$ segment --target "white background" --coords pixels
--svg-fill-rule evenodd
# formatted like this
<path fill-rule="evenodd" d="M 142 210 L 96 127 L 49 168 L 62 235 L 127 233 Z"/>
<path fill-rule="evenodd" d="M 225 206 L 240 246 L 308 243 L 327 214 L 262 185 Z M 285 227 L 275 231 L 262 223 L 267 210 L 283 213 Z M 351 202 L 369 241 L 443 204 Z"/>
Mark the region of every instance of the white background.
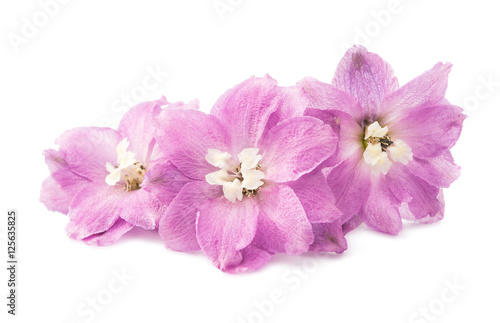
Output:
<path fill-rule="evenodd" d="M 499 226 L 499 176 L 498 167 L 500 79 L 499 13 L 493 1 L 456 1 L 406 0 L 348 1 L 221 0 L 232 8 L 220 16 L 210 1 L 68 1 L 47 19 L 37 0 L 22 1 L 2 1 L 0 8 L 0 29 L 1 182 L 1 269 L 6 265 L 6 209 L 15 208 L 19 211 L 18 317 L 6 315 L 7 274 L 3 268 L 0 275 L 1 321 L 16 322 L 302 322 L 498 322 L 500 297 Z M 269 74 L 285 87 L 308 75 L 329 83 L 343 52 L 342 44 L 362 43 L 391 63 L 402 85 L 440 61 L 453 62 L 447 97 L 452 103 L 465 107 L 468 115 L 460 140 L 452 151 L 463 175 L 445 193 L 447 205 L 445 220 L 433 225 L 406 225 L 397 238 L 361 228 L 348 235 L 349 249 L 342 255 L 275 256 L 261 271 L 236 276 L 222 273 L 200 253 L 184 254 L 166 250 L 155 232 L 134 231 L 109 248 L 90 247 L 65 237 L 66 216 L 48 211 L 38 200 L 41 183 L 48 173 L 42 154 L 62 132 L 76 126 L 115 125 L 124 111 L 123 96 L 149 101 L 164 94 L 170 102 L 198 98 L 207 113 L 221 93 L 252 75 Z M 93 313 L 86 302 L 94 296 L 106 303 Z M 114 281 L 114 270 L 134 277 L 124 285 Z M 158 81 L 152 81 L 150 69 L 159 69 Z M 10 40 L 16 35 L 25 39 L 15 47 Z M 419 308 L 427 309 L 432 317 L 418 316 Z M 271 294 L 279 294 L 278 304 L 270 305 Z M 111 295 L 109 284 L 122 290 Z M 40 28 L 25 27 L 35 19 Z M 459 291 L 449 290 L 449 285 L 460 284 Z M 149 80 L 147 91 L 142 88 L 144 79 Z"/>

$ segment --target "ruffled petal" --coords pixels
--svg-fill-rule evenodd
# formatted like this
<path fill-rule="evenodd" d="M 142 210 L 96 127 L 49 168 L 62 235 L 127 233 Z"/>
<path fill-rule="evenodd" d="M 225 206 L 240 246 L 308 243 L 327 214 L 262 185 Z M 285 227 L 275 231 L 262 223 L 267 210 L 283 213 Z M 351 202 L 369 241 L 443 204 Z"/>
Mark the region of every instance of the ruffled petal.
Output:
<path fill-rule="evenodd" d="M 262 78 L 257 78 L 253 77 L 241 83 L 235 87 L 229 90 L 219 98 L 212 110 L 211 114 L 217 117 L 227 128 L 232 140 L 232 155 L 234 156 L 239 153 L 242 149 L 247 148 L 258 147 L 258 143 L 266 127 L 269 118 L 272 113 L 276 111 L 280 102 L 280 97 L 276 81 L 267 75 Z"/>
<path fill-rule="evenodd" d="M 461 170 L 460 166 L 456 165 L 449 150 L 445 150 L 441 155 L 429 158 L 416 158 L 407 165 L 407 169 L 412 173 L 432 185 L 438 187 L 448 187 L 459 177 Z"/>
<path fill-rule="evenodd" d="M 398 82 L 390 65 L 377 55 L 367 51 L 362 45 L 355 45 L 348 50 L 338 65 L 333 81 L 334 86 L 343 91 L 352 94 L 359 102 L 362 108 L 366 120 L 375 121 L 379 114 L 381 103 L 385 96 L 398 88 Z"/>
<path fill-rule="evenodd" d="M 44 203 L 47 208 L 51 211 L 55 211 L 67 214 L 69 211 L 69 207 L 74 197 L 89 181 L 86 179 L 72 172 L 63 158 L 60 152 L 53 150 L 44 151 L 45 160 L 51 172 L 51 174 L 42 184 L 40 195 L 40 202 Z"/>
<path fill-rule="evenodd" d="M 119 201 L 128 193 L 118 186 L 110 186 L 106 184 L 89 183 L 76 195 L 71 204 L 69 213 L 70 221 L 66 227 L 67 234 L 72 238 L 81 240 L 92 235 L 107 231 L 119 219 Z"/>
<path fill-rule="evenodd" d="M 262 149 L 262 170 L 266 175 L 265 179 L 277 182 L 284 182 L 296 180 L 303 175 L 310 172 L 335 152 L 338 138 L 333 131 L 330 126 L 326 125 L 320 120 L 310 117 L 298 117 L 285 120 L 270 130 L 260 146 Z"/>
<path fill-rule="evenodd" d="M 402 228 L 402 221 L 399 212 L 400 201 L 392 192 L 388 184 L 384 175 L 381 175 L 372 179 L 371 184 L 370 194 L 365 205 L 363 210 L 366 224 L 373 229 L 381 232 L 396 235 Z"/>
<path fill-rule="evenodd" d="M 439 188 L 429 184 L 425 181 L 409 172 L 408 171 L 405 166 L 396 164 L 392 166 L 390 171 L 386 176 L 387 183 L 394 195 L 401 201 L 407 203 L 414 218 L 417 221 L 428 216 L 433 217 L 440 211 L 441 207 L 438 197 L 439 192 Z"/>
<path fill-rule="evenodd" d="M 81 240 L 86 244 L 96 246 L 107 246 L 113 244 L 123 235 L 132 229 L 135 226 L 120 218 L 107 230 L 101 233 L 95 234 Z"/>
<path fill-rule="evenodd" d="M 288 87 L 279 87 L 279 90 L 281 97 L 278 107 L 274 113 L 270 116 L 263 136 L 265 136 L 265 133 L 274 127 L 278 123 L 284 120 L 295 117 L 303 116 L 304 112 L 309 104 L 309 100 L 303 88 L 299 86 L 292 86 Z"/>
<path fill-rule="evenodd" d="M 152 194 L 142 189 L 132 191 L 123 196 L 119 202 L 119 206 L 118 210 L 121 218 L 122 218 L 131 224 L 147 230 L 152 230 L 157 228 L 158 222 L 161 216 L 165 214 L 168 205 L 161 202 Z"/>
<path fill-rule="evenodd" d="M 167 159 L 159 159 L 149 164 L 142 183 L 141 188 L 151 193 L 159 199 L 163 204 L 168 205 L 177 195 L 186 183 L 193 181 L 185 176 Z"/>
<path fill-rule="evenodd" d="M 278 186 L 261 188 L 258 194 L 258 203 L 260 211 L 257 232 L 255 236 L 254 244 L 259 247 L 273 253 L 280 252 L 285 252 L 291 254 L 299 254 L 307 251 L 310 245 L 314 240 L 314 235 L 312 231 L 312 227 L 299 200 L 291 188 L 286 185 L 280 185 Z"/>
<path fill-rule="evenodd" d="M 350 219 L 357 214 L 365 203 L 370 193 L 371 179 L 371 173 L 368 165 L 362 160 L 362 151 L 357 151 L 357 153 L 348 159 L 346 159 L 332 168 L 330 173 L 327 178 L 328 185 L 336 199 L 336 205 L 342 213 L 342 225 Z"/>
<path fill-rule="evenodd" d="M 128 138 L 130 144 L 128 150 L 135 154 L 135 159 L 143 163 L 148 163 L 155 143 L 154 139 L 155 129 L 153 122 L 153 118 L 161 111 L 161 106 L 168 103 L 164 96 L 160 100 L 144 102 L 132 107 L 122 118 L 119 125 L 118 130 L 124 137 Z"/>
<path fill-rule="evenodd" d="M 68 166 L 71 171 L 94 182 L 100 182 L 104 183 L 105 177 L 109 174 L 106 168 L 106 163 L 117 163 L 117 157 L 116 149 L 122 137 L 118 132 L 109 128 L 85 127 L 87 128 L 76 128 L 65 132 L 56 140 L 56 144 L 60 145 L 59 150 Z"/>
<path fill-rule="evenodd" d="M 313 243 L 310 247 L 310 251 L 317 252 L 334 252 L 338 254 L 344 252 L 347 248 L 347 242 L 343 232 L 340 218 L 332 222 L 322 223 L 313 223 L 312 226 L 315 238 Z"/>
<path fill-rule="evenodd" d="M 425 72 L 387 96 L 382 103 L 381 107 L 380 116 L 378 120 L 381 124 L 391 127 L 399 121 L 396 121 L 404 117 L 415 110 L 431 106 L 442 104 L 447 87 L 448 76 L 452 65 L 449 63 L 438 63 L 431 69 Z"/>
<path fill-rule="evenodd" d="M 186 252 L 200 250 L 200 246 L 196 237 L 196 220 L 199 206 L 210 198 L 214 198 L 222 195 L 222 191 L 220 187 L 211 186 L 205 182 L 201 181 L 195 181 L 186 184 L 175 198 L 171 202 L 164 216 L 160 219 L 158 232 L 163 240 L 166 247 L 173 250 Z"/>
<path fill-rule="evenodd" d="M 247 247 L 252 241 L 255 235 L 259 210 L 252 198 L 246 198 L 239 202 L 233 203 L 229 201 L 224 197 L 220 197 L 204 203 L 200 207 L 197 222 L 197 235 L 198 241 L 202 249 L 218 268 L 225 271 L 238 265 L 244 261 L 243 254 L 241 250 Z"/>
<path fill-rule="evenodd" d="M 230 139 L 226 130 L 219 120 L 215 117 L 196 110 L 167 109 L 162 111 L 156 120 L 157 130 L 156 139 L 160 148 L 171 162 L 186 176 L 196 180 L 205 180 L 206 175 L 215 171 L 218 169 L 206 161 L 205 157 L 208 153 L 208 149 L 216 149 L 227 152 L 230 146 Z"/>
<path fill-rule="evenodd" d="M 259 269 L 265 265 L 271 258 L 273 254 L 267 251 L 250 244 L 250 245 L 241 250 L 242 260 L 238 265 L 231 266 L 226 267 L 225 271 L 232 274 L 255 270 Z"/>
<path fill-rule="evenodd" d="M 398 120 L 398 122 L 389 127 L 392 137 L 402 140 L 411 147 L 414 156 L 419 157 L 433 157 L 441 154 L 453 146 L 459 138 L 462 128 L 463 122 L 466 116 L 462 112 L 462 108 L 455 106 L 431 106 L 413 111 L 404 118 Z"/>
<path fill-rule="evenodd" d="M 341 214 L 340 210 L 335 205 L 335 197 L 327 183 L 326 179 L 321 170 L 316 170 L 303 176 L 296 181 L 288 183 L 288 184 L 294 191 L 306 213 L 308 220 L 312 223 L 332 222 L 335 220 L 340 218 Z"/>

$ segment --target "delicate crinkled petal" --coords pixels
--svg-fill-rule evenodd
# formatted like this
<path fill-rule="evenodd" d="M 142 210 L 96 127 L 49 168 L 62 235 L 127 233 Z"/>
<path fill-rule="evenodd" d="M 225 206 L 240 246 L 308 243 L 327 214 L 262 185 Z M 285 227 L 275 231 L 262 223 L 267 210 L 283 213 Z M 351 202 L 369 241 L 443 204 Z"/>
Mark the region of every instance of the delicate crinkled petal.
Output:
<path fill-rule="evenodd" d="M 252 241 L 255 235 L 259 210 L 252 198 L 246 198 L 239 202 L 233 203 L 229 201 L 224 197 L 220 197 L 211 200 L 201 205 L 199 209 L 199 214 L 196 224 L 198 241 L 202 249 L 218 268 L 224 271 L 234 267 L 238 265 L 244 261 L 241 250 L 248 246 Z"/>
<path fill-rule="evenodd" d="M 280 101 L 280 97 L 276 81 L 267 75 L 262 78 L 257 78 L 253 77 L 232 88 L 219 98 L 212 110 L 211 114 L 216 116 L 227 128 L 232 140 L 232 155 L 234 156 L 245 148 L 254 147 L 258 147 L 258 143 L 266 127 L 269 117 L 278 107 Z"/>
<path fill-rule="evenodd" d="M 166 156 L 184 175 L 197 180 L 204 180 L 207 174 L 218 170 L 216 167 L 208 163 L 205 158 L 209 149 L 217 149 L 221 151 L 229 151 L 230 139 L 224 127 L 216 117 L 204 113 L 196 110 L 188 110 L 168 109 L 162 111 L 156 120 L 157 122 L 157 131 L 156 138 L 159 146 Z"/>
<path fill-rule="evenodd" d="M 169 160 L 163 159 L 159 159 L 149 164 L 142 183 L 141 188 L 151 193 L 164 204 L 168 205 L 177 195 L 186 183 L 192 182 L 191 180 L 182 174 Z"/>
<path fill-rule="evenodd" d="M 404 118 L 400 119 L 396 124 L 389 128 L 391 132 L 391 137 L 403 140 L 411 148 L 412 152 L 415 157 L 432 157 L 437 156 L 453 146 L 459 138 L 462 128 L 463 122 L 466 116 L 461 112 L 463 111 L 460 107 L 452 106 L 431 106 L 414 111 Z"/>
<path fill-rule="evenodd" d="M 265 265 L 271 258 L 273 254 L 267 251 L 250 244 L 250 245 L 241 250 L 242 260 L 239 264 L 232 266 L 226 267 L 225 271 L 232 274 L 255 270 L 259 269 Z"/>
<path fill-rule="evenodd" d="M 360 125 L 355 121 L 351 115 L 337 110 L 327 110 L 307 109 L 305 115 L 314 117 L 320 119 L 332 128 L 336 134 L 339 134 L 338 147 L 336 154 L 333 159 L 334 162 L 332 166 L 346 159 L 350 158 L 354 155 L 359 155 L 361 156 L 364 150 L 363 141 L 364 132 Z"/>
<path fill-rule="evenodd" d="M 201 181 L 194 181 L 186 184 L 170 204 L 165 215 L 160 219 L 158 232 L 167 248 L 178 251 L 195 251 L 200 249 L 196 236 L 196 219 L 198 212 L 198 208 L 201 203 L 209 199 L 222 195 L 222 190 L 218 187 L 211 186 L 205 182 Z M 161 185 L 157 188 L 161 190 Z"/>
<path fill-rule="evenodd" d="M 76 128 L 65 132 L 56 140 L 56 144 L 60 145 L 59 150 L 63 156 L 70 170 L 75 173 L 92 181 L 104 183 L 105 177 L 109 174 L 106 168 L 106 163 L 109 162 L 113 163 L 117 161 L 117 156 L 116 149 L 122 137 L 117 131 L 107 128 L 88 127 L 86 128 Z"/>
<path fill-rule="evenodd" d="M 398 210 L 401 203 L 392 192 L 389 184 L 387 184 L 386 179 L 382 174 L 380 176 L 372 178 L 371 185 L 370 194 L 365 204 L 363 212 L 366 214 L 365 223 L 371 228 L 381 232 L 396 235 L 402 228 L 402 221 Z"/>
<path fill-rule="evenodd" d="M 326 125 L 320 120 L 310 117 L 298 117 L 285 120 L 270 130 L 261 144 L 263 157 L 261 163 L 263 166 L 262 170 L 266 175 L 266 179 L 278 182 L 284 182 L 296 180 L 301 176 L 311 171 L 334 153 L 336 149 L 337 141 L 337 137 L 330 126 Z"/>
<path fill-rule="evenodd" d="M 242 188 L 242 184 L 239 179 L 235 179 L 232 181 L 230 181 L 223 183 L 222 188 L 223 186 L 223 193 L 225 198 L 233 203 L 237 200 L 241 201 L 243 197 Z"/>
<path fill-rule="evenodd" d="M 351 158 L 345 160 L 333 167 L 327 178 L 327 181 L 336 199 L 336 205 L 342 213 L 342 224 L 346 223 L 352 217 L 359 212 L 369 195 L 371 182 L 371 178 L 369 166 L 362 160 L 361 151 L 357 151 Z"/>
<path fill-rule="evenodd" d="M 304 111 L 308 107 L 309 103 L 308 97 L 301 86 L 291 86 L 289 87 L 279 87 L 279 90 L 281 97 L 278 107 L 275 112 L 270 115 L 266 128 L 266 132 L 274 127 L 278 123 L 284 120 L 295 117 L 303 116 Z"/>
<path fill-rule="evenodd" d="M 44 150 L 45 160 L 52 174 L 43 182 L 40 194 L 40 202 L 44 203 L 47 209 L 67 214 L 74 196 L 90 181 L 72 172 L 60 153 L 54 150 Z"/>
<path fill-rule="evenodd" d="M 438 105 L 442 104 L 447 87 L 448 75 L 451 69 L 451 64 L 438 63 L 431 69 L 425 72 L 392 93 L 385 98 L 381 106 L 380 116 L 378 120 L 381 124 L 388 126 L 391 131 L 393 125 L 398 124 L 398 120 L 404 117 L 408 114 L 416 110 L 430 106 Z"/>
<path fill-rule="evenodd" d="M 347 242 L 343 232 L 340 218 L 332 222 L 322 223 L 313 223 L 312 226 L 315 238 L 313 243 L 310 247 L 310 251 L 317 252 L 334 252 L 339 254 L 347 249 Z"/>
<path fill-rule="evenodd" d="M 155 229 L 161 216 L 165 214 L 168 205 L 161 202 L 152 194 L 142 189 L 129 192 L 118 202 L 119 208 L 118 208 L 121 219 L 122 218 L 131 224 L 147 230 L 151 230 Z"/>
<path fill-rule="evenodd" d="M 361 209 L 357 214 L 352 217 L 346 222 L 342 225 L 342 230 L 344 234 L 345 235 L 355 229 L 365 221 L 366 217 L 366 215 L 363 211 L 363 209 Z"/>
<path fill-rule="evenodd" d="M 120 218 L 106 231 L 101 233 L 95 234 L 81 240 L 86 244 L 97 246 L 106 246 L 110 245 L 114 243 L 123 235 L 132 229 L 135 226 Z"/>
<path fill-rule="evenodd" d="M 414 158 L 414 160 L 407 165 L 407 168 L 410 172 L 424 180 L 430 184 L 439 187 L 448 187 L 460 176 L 460 166 L 456 165 L 449 150 L 445 150 L 441 155 L 429 158 Z"/>
<path fill-rule="evenodd" d="M 316 170 L 303 176 L 296 181 L 287 183 L 293 190 L 295 194 L 299 199 L 306 213 L 308 220 L 312 223 L 332 222 L 341 217 L 341 212 L 335 205 L 335 196 L 328 185 L 325 177 L 320 170 Z"/>
<path fill-rule="evenodd" d="M 129 140 L 130 144 L 127 150 L 134 153 L 136 160 L 147 164 L 149 161 L 153 147 L 155 143 L 154 139 L 155 129 L 153 122 L 153 118 L 161 111 L 161 106 L 168 103 L 164 96 L 160 100 L 144 102 L 132 107 L 122 118 L 119 125 L 118 130 L 121 134 Z"/>
<path fill-rule="evenodd" d="M 398 88 L 398 82 L 390 65 L 377 55 L 367 51 L 362 45 L 355 45 L 348 50 L 338 65 L 333 81 L 333 85 L 339 89 L 355 96 L 361 105 L 366 120 L 375 121 L 379 113 L 381 103 L 386 95 Z"/>
<path fill-rule="evenodd" d="M 425 181 L 409 172 L 405 166 L 399 165 L 393 165 L 390 172 L 386 176 L 387 183 L 394 195 L 401 201 L 407 203 L 414 218 L 417 221 L 428 216 L 433 218 L 441 209 L 440 201 L 438 200 L 439 188 L 431 185 Z"/>
<path fill-rule="evenodd" d="M 285 252 L 291 254 L 299 254 L 307 251 L 314 238 L 311 225 L 299 200 L 291 188 L 286 185 L 280 185 L 278 186 L 261 188 L 257 196 L 260 211 L 257 231 L 254 241 L 255 245 L 270 252 Z"/>
<path fill-rule="evenodd" d="M 104 183 L 100 184 L 96 183 L 89 183 L 76 195 L 71 204 L 69 213 L 70 221 L 66 227 L 67 234 L 72 238 L 80 240 L 95 234 L 101 233 L 109 229 L 116 222 L 119 217 L 119 202 L 123 196 L 127 194 L 123 189 L 117 186 L 110 186 Z"/>
<path fill-rule="evenodd" d="M 349 93 L 340 90 L 329 84 L 321 82 L 311 77 L 307 77 L 297 83 L 302 86 L 309 100 L 309 108 L 321 110 L 336 110 L 341 111 L 350 115 L 358 122 L 361 122 L 366 118 L 360 104 L 354 96 Z"/>

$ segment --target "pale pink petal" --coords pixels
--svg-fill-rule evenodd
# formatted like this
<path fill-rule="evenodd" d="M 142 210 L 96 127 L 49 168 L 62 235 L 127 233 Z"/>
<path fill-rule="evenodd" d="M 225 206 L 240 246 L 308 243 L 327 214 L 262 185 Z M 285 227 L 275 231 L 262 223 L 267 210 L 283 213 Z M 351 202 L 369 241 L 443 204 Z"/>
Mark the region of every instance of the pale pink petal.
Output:
<path fill-rule="evenodd" d="M 259 191 L 257 196 L 260 213 L 259 212 L 258 227 L 254 242 L 255 245 L 270 252 L 285 252 L 291 254 L 299 254 L 308 250 L 309 246 L 314 240 L 314 236 L 312 231 L 312 227 L 299 200 L 291 188 L 286 185 L 281 185 L 270 187 L 264 187 Z"/>
<path fill-rule="evenodd" d="M 67 234 L 72 238 L 80 240 L 95 234 L 101 233 L 107 230 L 116 222 L 119 217 L 119 201 L 127 193 L 121 188 L 117 186 L 110 186 L 106 184 L 89 183 L 76 195 L 71 204 L 69 213 L 70 221 L 66 227 Z"/>
<path fill-rule="evenodd" d="M 137 226 L 147 230 L 155 229 L 161 216 L 165 214 L 167 209 L 168 205 L 161 202 L 152 194 L 142 189 L 131 191 L 124 195 L 118 203 L 118 210 L 120 217 L 135 226 Z"/>
<path fill-rule="evenodd" d="M 465 116 L 462 112 L 463 111 L 460 107 L 452 106 L 431 106 L 415 110 L 403 118 L 398 120 L 396 124 L 389 126 L 391 137 L 403 140 L 408 145 L 411 147 L 413 155 L 417 157 L 434 157 L 439 155 L 453 146 L 459 138 Z"/>
<path fill-rule="evenodd" d="M 304 174 L 308 173 L 315 168 L 335 152 L 337 143 L 337 137 L 330 126 L 324 124 L 321 120 L 310 117 L 298 117 L 284 120 L 268 132 L 261 145 L 263 157 L 261 161 L 262 166 L 262 170 L 266 175 L 265 179 L 277 182 L 283 182 L 292 181 L 297 179 Z"/>
<path fill-rule="evenodd" d="M 231 140 L 227 132 L 224 127 L 216 117 L 204 113 L 196 110 L 165 109 L 156 119 L 157 129 L 156 139 L 160 148 L 169 160 L 186 176 L 196 180 L 205 180 L 206 175 L 217 170 L 214 166 L 210 165 L 205 159 L 209 149 L 216 149 L 227 152 L 229 149 Z"/>
<path fill-rule="evenodd" d="M 173 250 L 180 251 L 195 251 L 200 249 L 196 235 L 196 220 L 200 204 L 211 198 L 219 197 L 223 193 L 220 188 L 212 186 L 203 181 L 195 181 L 186 184 L 170 204 L 165 215 L 160 219 L 158 232 L 163 240 L 166 247 Z"/>
<path fill-rule="evenodd" d="M 271 258 L 273 254 L 267 251 L 250 244 L 250 245 L 241 250 L 242 260 L 239 264 L 232 266 L 226 267 L 225 271 L 229 273 L 234 274 L 249 271 L 253 271 L 259 269 L 265 265 Z"/>
<path fill-rule="evenodd" d="M 128 150 L 135 154 L 135 159 L 143 163 L 148 163 L 150 158 L 155 141 L 154 140 L 155 128 L 153 124 L 153 119 L 161 110 L 161 106 L 167 104 L 165 97 L 162 97 L 160 100 L 144 102 L 132 107 L 122 118 L 119 125 L 118 130 L 124 137 L 128 138 L 129 142 Z"/>
<path fill-rule="evenodd" d="M 306 213 L 308 220 L 312 223 L 332 222 L 335 220 L 340 218 L 341 213 L 335 205 L 335 197 L 327 183 L 326 179 L 321 170 L 316 170 L 303 176 L 296 181 L 287 183 L 293 190 L 295 194 L 299 199 Z"/>
<path fill-rule="evenodd" d="M 86 244 L 96 246 L 106 246 L 110 245 L 114 243 L 123 235 L 132 229 L 135 226 L 131 224 L 120 218 L 107 230 L 101 233 L 95 234 L 81 240 Z"/>
<path fill-rule="evenodd" d="M 438 63 L 431 69 L 425 72 L 387 96 L 382 103 L 381 108 L 380 115 L 378 120 L 380 124 L 391 127 L 392 125 L 397 124 L 398 120 L 417 109 L 442 104 L 447 87 L 448 75 L 451 69 L 451 64 Z"/>
<path fill-rule="evenodd" d="M 321 110 L 336 110 L 341 111 L 350 115 L 358 122 L 360 123 L 364 120 L 365 116 L 360 104 L 354 96 L 346 92 L 340 90 L 329 84 L 321 82 L 311 77 L 307 77 L 297 83 L 302 86 L 309 100 L 309 108 Z"/>
<path fill-rule="evenodd" d="M 392 192 L 383 175 L 376 178 L 372 178 L 370 194 L 363 211 L 366 217 L 365 223 L 371 228 L 381 232 L 396 235 L 402 228 L 402 221 L 399 212 L 399 207 L 401 203 Z"/>
<path fill-rule="evenodd" d="M 347 249 L 347 242 L 344 235 L 341 224 L 340 219 L 338 219 L 332 222 L 322 223 L 313 223 L 312 226 L 315 238 L 313 242 L 310 247 L 310 251 L 319 252 L 334 252 L 339 254 L 343 252 Z"/>
<path fill-rule="evenodd" d="M 108 128 L 87 127 L 85 128 L 76 128 L 65 132 L 56 140 L 56 144 L 60 145 L 59 150 L 68 166 L 71 171 L 92 181 L 104 183 L 106 177 L 109 173 L 106 169 L 106 163 L 116 163 L 117 159 L 117 155 L 116 150 L 118 143 L 122 140 L 122 136 L 115 130 Z"/>
<path fill-rule="evenodd" d="M 430 184 L 437 187 L 448 187 L 459 177 L 461 169 L 460 166 L 456 165 L 449 150 L 445 150 L 441 155 L 429 158 L 422 158 L 414 157 L 413 161 L 409 162 L 406 167 L 410 172 L 424 180 Z"/>
<path fill-rule="evenodd" d="M 362 108 L 366 120 L 375 121 L 379 114 L 381 103 L 386 95 L 398 88 L 398 82 L 390 65 L 377 55 L 367 51 L 362 45 L 355 45 L 348 50 L 338 65 L 333 82 L 334 86 L 343 91 L 352 94 L 359 102 Z"/>
<path fill-rule="evenodd" d="M 196 225 L 197 229 L 196 232 L 199 243 L 202 249 L 218 268 L 224 271 L 234 267 L 238 265 L 244 261 L 243 255 L 241 251 L 251 243 L 255 235 L 259 210 L 252 198 L 245 198 L 239 202 L 233 203 L 229 201 L 224 197 L 220 197 L 211 200 L 201 205 Z"/>
<path fill-rule="evenodd" d="M 235 87 L 229 90 L 219 98 L 212 110 L 211 114 L 216 116 L 227 128 L 232 140 L 232 155 L 238 154 L 243 149 L 247 148 L 258 147 L 258 143 L 266 127 L 269 117 L 278 107 L 281 97 L 279 93 L 276 81 L 267 75 L 262 78 L 257 78 L 253 77 L 241 83 Z"/>

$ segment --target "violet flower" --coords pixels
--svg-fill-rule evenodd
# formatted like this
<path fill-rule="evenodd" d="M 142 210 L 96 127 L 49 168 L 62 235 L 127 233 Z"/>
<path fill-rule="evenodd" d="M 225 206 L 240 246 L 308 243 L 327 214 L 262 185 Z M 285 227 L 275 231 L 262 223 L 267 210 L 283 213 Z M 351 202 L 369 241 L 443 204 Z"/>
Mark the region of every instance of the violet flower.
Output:
<path fill-rule="evenodd" d="M 317 167 L 335 152 L 338 137 L 330 127 L 318 119 L 305 116 L 286 119 L 278 122 L 281 117 L 280 111 L 290 109 L 287 105 L 294 105 L 294 97 L 286 97 L 274 80 L 267 76 L 263 78 L 251 78 L 225 93 L 214 106 L 210 114 L 192 110 L 164 110 L 157 118 L 158 123 L 157 142 L 165 155 L 189 181 L 171 203 L 159 223 L 159 232 L 167 248 L 179 251 L 193 251 L 202 249 L 219 269 L 233 273 L 261 267 L 276 253 L 300 254 L 309 250 L 342 252 L 346 246 L 340 223 L 340 213 L 332 202 L 333 196 L 322 173 Z M 144 184 L 144 188 L 160 197 L 170 184 L 161 178 L 165 171 L 161 164 L 152 168 L 150 177 Z"/>
<path fill-rule="evenodd" d="M 124 115 L 117 131 L 109 128 L 86 127 L 69 130 L 62 134 L 56 141 L 59 146 L 58 150 L 48 149 L 44 153 L 51 175 L 43 182 L 40 199 L 49 210 L 56 211 L 69 215 L 70 220 L 66 228 L 67 234 L 72 238 L 82 240 L 87 244 L 102 245 L 112 244 L 124 234 L 135 226 L 150 230 L 156 228 L 160 217 L 166 210 L 168 202 L 172 200 L 185 183 L 185 179 L 171 163 L 160 161 L 165 170 L 165 175 L 171 182 L 169 190 L 164 193 L 162 202 L 140 187 L 150 167 L 154 164 L 153 160 L 161 156 L 154 139 L 152 121 L 153 116 L 161 111 L 161 106 L 167 104 L 165 97 L 157 101 L 142 103 L 134 107 Z"/>
<path fill-rule="evenodd" d="M 336 128 L 340 128 L 339 148 L 335 165 L 326 179 L 337 199 L 337 205 L 343 213 L 342 219 L 346 233 L 364 221 L 369 227 L 382 232 L 397 234 L 402 228 L 402 219 L 430 224 L 443 218 L 444 210 L 443 188 L 448 187 L 459 175 L 460 169 L 454 162 L 449 149 L 454 145 L 460 134 L 465 116 L 460 107 L 453 106 L 444 98 L 451 64 L 438 63 L 432 68 L 400 88 L 391 67 L 377 55 L 369 52 L 363 46 L 353 46 L 344 56 L 337 68 L 332 85 L 322 83 L 312 78 L 307 78 L 300 82 L 311 104 L 305 114 L 317 117 Z"/>

